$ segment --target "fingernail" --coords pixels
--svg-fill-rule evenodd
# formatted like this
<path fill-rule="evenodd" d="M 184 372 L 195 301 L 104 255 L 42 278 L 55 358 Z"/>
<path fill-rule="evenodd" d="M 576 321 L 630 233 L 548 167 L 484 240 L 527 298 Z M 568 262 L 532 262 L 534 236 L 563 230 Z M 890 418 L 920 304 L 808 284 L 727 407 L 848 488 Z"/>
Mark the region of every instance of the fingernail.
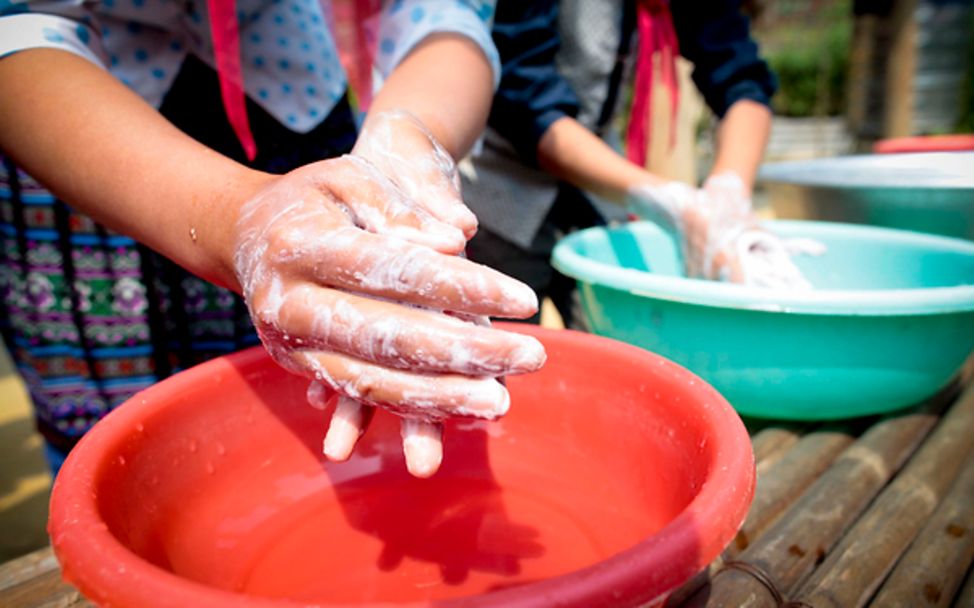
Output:
<path fill-rule="evenodd" d="M 332 418 L 323 443 L 323 454 L 333 461 L 339 462 L 347 460 L 350 456 L 353 449 L 361 434 L 363 415 L 361 405 L 353 400 L 343 396 L 339 400 Z"/>
<path fill-rule="evenodd" d="M 353 431 L 348 425 L 340 421 L 332 420 L 323 443 L 323 453 L 329 460 L 337 462 L 343 462 L 349 458 L 354 447 L 355 441 L 358 437 L 357 431 Z"/>
<path fill-rule="evenodd" d="M 486 378 L 475 382 L 475 388 L 471 393 L 466 407 L 464 408 L 468 414 L 489 420 L 504 416 L 510 409 L 510 397 L 506 387 L 493 378 Z"/>
<path fill-rule="evenodd" d="M 453 207 L 452 219 L 451 223 L 463 232 L 466 237 L 472 237 L 477 230 L 479 223 L 475 214 L 468 208 L 464 205 L 460 204 Z"/>
<path fill-rule="evenodd" d="M 431 229 L 429 234 L 436 242 L 430 245 L 439 252 L 455 255 L 464 250 L 467 242 L 467 238 L 464 233 L 457 227 L 447 224 L 436 223 L 435 231 Z"/>
<path fill-rule="evenodd" d="M 320 410 L 324 410 L 328 407 L 330 399 L 336 395 L 328 389 L 324 384 L 313 380 L 309 385 L 306 394 L 308 403 L 314 408 Z"/>
<path fill-rule="evenodd" d="M 504 308 L 505 316 L 512 318 L 525 318 L 530 317 L 536 313 L 539 305 L 537 296 L 533 290 L 525 284 L 505 276 L 506 279 L 501 288 L 504 301 Z"/>
<path fill-rule="evenodd" d="M 519 344 L 511 351 L 510 360 L 510 371 L 507 373 L 524 373 L 536 371 L 542 367 L 546 361 L 546 351 L 540 341 L 530 336 L 512 334 Z"/>
<path fill-rule="evenodd" d="M 426 223 L 420 228 L 406 227 L 394 227 L 389 233 L 412 243 L 419 244 L 429 247 L 441 253 L 455 255 L 462 251 L 466 245 L 467 240 L 463 233 L 455 226 L 438 221 Z"/>
<path fill-rule="evenodd" d="M 433 475 L 439 468 L 442 461 L 442 428 L 437 424 L 411 419 L 403 419 L 401 432 L 405 459 L 408 472 L 416 477 L 427 478 Z"/>

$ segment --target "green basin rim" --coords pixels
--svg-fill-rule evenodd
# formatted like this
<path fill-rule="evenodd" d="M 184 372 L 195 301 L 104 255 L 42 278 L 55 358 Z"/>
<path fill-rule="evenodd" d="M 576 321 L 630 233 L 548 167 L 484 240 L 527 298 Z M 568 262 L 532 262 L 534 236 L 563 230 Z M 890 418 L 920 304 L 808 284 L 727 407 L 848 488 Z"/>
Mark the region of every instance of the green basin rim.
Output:
<path fill-rule="evenodd" d="M 713 307 L 797 314 L 868 316 L 928 315 L 974 311 L 974 284 L 946 287 L 868 290 L 839 290 L 815 289 L 808 291 L 749 287 L 729 283 L 660 275 L 597 261 L 580 255 L 574 246 L 595 231 L 614 230 L 596 226 L 577 232 L 561 240 L 555 247 L 552 260 L 554 267 L 564 274 L 584 283 L 611 288 L 638 296 L 667 301 Z M 858 234 L 929 247 L 933 249 L 953 251 L 974 257 L 974 242 L 901 230 L 825 222 L 776 220 L 764 222 L 770 229 L 786 237 L 823 238 L 832 235 Z M 638 229 L 639 222 L 626 225 Z"/>

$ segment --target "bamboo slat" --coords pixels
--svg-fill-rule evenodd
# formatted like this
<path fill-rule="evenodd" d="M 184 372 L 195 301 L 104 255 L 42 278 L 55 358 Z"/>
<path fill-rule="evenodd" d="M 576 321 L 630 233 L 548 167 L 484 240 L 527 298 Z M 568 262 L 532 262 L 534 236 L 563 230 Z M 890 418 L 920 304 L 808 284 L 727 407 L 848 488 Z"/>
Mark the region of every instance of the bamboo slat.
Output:
<path fill-rule="evenodd" d="M 938 420 L 938 413 L 946 405 L 942 399 L 935 399 L 908 413 L 888 417 L 878 422 L 841 454 L 833 464 L 776 522 L 733 561 L 729 563 L 689 600 L 688 606 L 700 606 L 738 608 L 742 606 L 774 608 L 810 574 L 892 476 L 912 454 Z"/>
<path fill-rule="evenodd" d="M 968 458 L 947 496 L 921 531 L 907 552 L 901 559 L 872 602 L 873 607 L 909 607 L 920 606 L 933 608 L 949 606 L 974 558 L 974 459 Z"/>
<path fill-rule="evenodd" d="M 71 587 L 61 579 L 60 571 L 52 571 L 39 576 L 13 587 L 0 592 L 0 606 L 7 608 L 92 608 L 94 605 L 87 601 L 78 591 Z"/>
<path fill-rule="evenodd" d="M 800 495 L 802 491 L 830 465 L 835 458 L 854 439 L 847 433 L 832 427 L 806 435 L 800 439 L 793 435 L 797 442 L 789 441 L 786 445 L 793 446 L 781 457 L 776 459 L 770 469 L 758 476 L 754 499 L 746 519 L 734 542 L 705 570 L 686 583 L 669 597 L 666 603 L 668 607 L 679 606 L 688 600 L 716 574 L 725 562 L 730 560 L 747 547 L 751 539 L 755 538 Z"/>
<path fill-rule="evenodd" d="M 3 568 L 0 572 L 0 592 L 47 572 L 58 570 L 59 566 L 51 548 L 41 551 L 37 551 L 3 564 Z"/>
<path fill-rule="evenodd" d="M 953 608 L 974 608 L 974 569 L 969 571 L 965 582 L 953 604 Z"/>
<path fill-rule="evenodd" d="M 961 466 L 971 450 L 970 438 L 974 433 L 974 389 L 970 389 L 943 419 L 898 476 L 888 485 L 869 509 L 856 523 L 797 594 L 797 599 L 813 606 L 841 608 L 865 606 L 923 525 L 934 511 L 956 478 Z"/>
<path fill-rule="evenodd" d="M 0 605 L 4 608 L 34 608 L 42 606 L 46 608 L 79 608 L 92 606 L 76 590 L 62 580 L 60 568 L 51 548 L 32 553 L 4 564 L 0 578 Z"/>
<path fill-rule="evenodd" d="M 769 468 L 789 450 L 799 439 L 802 429 L 794 426 L 772 426 L 761 430 L 752 436 L 752 447 L 757 471 L 759 475 Z"/>
<path fill-rule="evenodd" d="M 745 549 L 819 477 L 828 469 L 839 454 L 853 442 L 853 436 L 846 430 L 835 426 L 806 435 L 762 476 L 758 477 L 755 495 L 746 520 L 733 542 L 724 553 L 724 559 L 730 559 Z"/>

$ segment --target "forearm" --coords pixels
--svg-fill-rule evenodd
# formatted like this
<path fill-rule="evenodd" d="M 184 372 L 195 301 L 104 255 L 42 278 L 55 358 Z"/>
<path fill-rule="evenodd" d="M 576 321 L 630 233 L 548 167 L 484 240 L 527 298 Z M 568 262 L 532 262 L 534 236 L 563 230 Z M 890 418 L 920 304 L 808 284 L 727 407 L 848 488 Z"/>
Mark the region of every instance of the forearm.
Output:
<path fill-rule="evenodd" d="M 601 196 L 611 201 L 621 203 L 625 200 L 627 191 L 635 185 L 663 183 L 663 179 L 634 164 L 614 150 L 598 137 L 572 118 L 566 117 L 554 122 L 544 134 L 538 144 L 538 160 L 540 165 L 551 174 L 578 187 Z"/>
<path fill-rule="evenodd" d="M 60 50 L 36 49 L 20 52 L 0 60 L 0 87 L 8 93 L 0 96 L 0 146 L 12 158 L 61 199 L 110 228 L 142 242 L 200 276 L 238 290 L 232 269 L 231 232 L 236 216 L 236 206 L 262 185 L 264 177 L 214 152 L 179 131 L 150 106 L 99 67 Z"/>
<path fill-rule="evenodd" d="M 405 110 L 420 120 L 455 159 L 464 156 L 482 132 L 488 115 L 492 94 L 492 76 L 490 64 L 479 47 L 463 36 L 451 34 L 436 34 L 425 40 L 410 53 L 385 81 L 370 110 L 370 116 L 386 110 Z"/>
<path fill-rule="evenodd" d="M 756 174 L 764 154 L 771 128 L 772 116 L 770 109 L 761 103 L 745 99 L 734 103 L 725 115 L 718 128 L 715 161 L 711 174 L 715 175 L 730 171 L 739 175 L 749 190 L 753 187 Z"/>

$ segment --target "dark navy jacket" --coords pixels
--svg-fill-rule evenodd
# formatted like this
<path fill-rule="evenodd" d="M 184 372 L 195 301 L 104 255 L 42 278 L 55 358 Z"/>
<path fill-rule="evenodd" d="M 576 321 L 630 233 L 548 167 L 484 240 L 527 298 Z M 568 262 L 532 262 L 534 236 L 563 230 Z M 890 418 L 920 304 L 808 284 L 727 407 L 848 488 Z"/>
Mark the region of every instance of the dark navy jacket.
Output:
<path fill-rule="evenodd" d="M 549 126 L 562 116 L 575 116 L 578 110 L 578 101 L 568 82 L 557 73 L 555 55 L 559 48 L 558 7 L 556 0 L 499 0 L 492 33 L 502 61 L 502 75 L 489 118 L 489 125 L 510 141 L 525 160 L 535 166 L 538 142 Z M 738 100 L 749 99 L 768 105 L 776 87 L 776 81 L 768 66 L 759 56 L 757 45 L 750 36 L 748 19 L 740 11 L 740 2 L 736 0 L 672 0 L 670 5 L 681 54 L 694 64 L 693 79 L 708 105 L 719 118 Z M 635 18 L 635 1 L 624 0 L 625 8 L 621 12 L 623 36 L 620 50 L 627 52 Z"/>

